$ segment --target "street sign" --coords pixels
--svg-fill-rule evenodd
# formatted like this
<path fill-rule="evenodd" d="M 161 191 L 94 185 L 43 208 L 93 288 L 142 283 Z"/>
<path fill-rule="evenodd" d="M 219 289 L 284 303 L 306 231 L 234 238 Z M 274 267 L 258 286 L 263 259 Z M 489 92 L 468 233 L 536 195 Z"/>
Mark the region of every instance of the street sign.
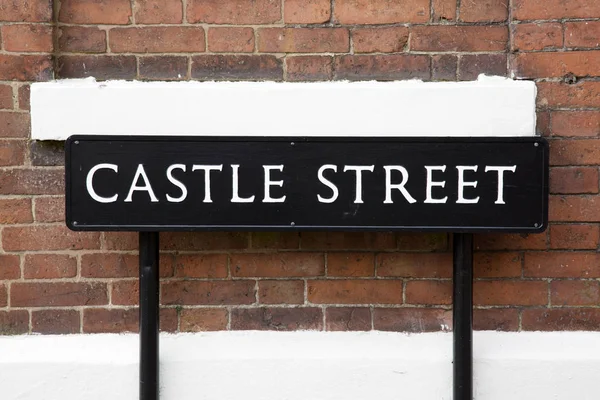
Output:
<path fill-rule="evenodd" d="M 309 138 L 98 136 L 71 136 L 66 144 L 66 224 L 74 230 L 159 231 L 204 230 L 398 230 L 464 232 L 498 231 L 505 232 L 542 232 L 547 224 L 548 172 L 548 146 L 544 138 L 341 138 L 337 137 Z"/>

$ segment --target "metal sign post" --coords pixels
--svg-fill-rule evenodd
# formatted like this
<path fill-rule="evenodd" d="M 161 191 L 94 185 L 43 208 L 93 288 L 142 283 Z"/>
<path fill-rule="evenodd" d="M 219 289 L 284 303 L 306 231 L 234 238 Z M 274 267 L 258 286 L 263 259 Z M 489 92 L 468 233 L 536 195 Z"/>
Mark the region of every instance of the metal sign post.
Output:
<path fill-rule="evenodd" d="M 453 400 L 473 400 L 473 356 L 472 342 L 473 326 L 472 322 L 473 302 L 473 235 L 469 233 L 454 233 L 453 238 L 453 360 Z"/>
<path fill-rule="evenodd" d="M 140 373 L 139 377 L 140 383 L 140 400 L 159 400 L 159 394 L 159 236 L 158 232 L 139 232 L 139 241 L 140 285 L 139 293 L 140 299 L 139 319 L 140 349 Z"/>

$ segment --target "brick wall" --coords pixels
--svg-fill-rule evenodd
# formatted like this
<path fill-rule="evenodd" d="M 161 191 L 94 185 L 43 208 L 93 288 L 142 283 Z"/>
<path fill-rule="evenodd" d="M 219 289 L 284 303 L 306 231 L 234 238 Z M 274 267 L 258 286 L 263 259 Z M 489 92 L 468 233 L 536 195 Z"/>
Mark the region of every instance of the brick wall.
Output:
<path fill-rule="evenodd" d="M 596 0 L 474 0 L 54 0 L 0 0 L 0 334 L 136 331 L 137 327 L 137 238 L 136 234 L 69 232 L 63 224 L 63 144 L 30 142 L 29 83 L 57 78 L 75 78 L 163 80 L 391 80 L 417 78 L 425 80 L 473 80 L 480 72 L 538 81 L 538 129 L 551 143 L 550 229 L 541 235 L 475 235 L 475 328 L 497 330 L 597 330 L 600 326 L 599 181 L 600 143 L 600 3 Z M 162 233 L 162 329 L 166 331 L 273 329 L 432 331 L 451 328 L 451 245 L 447 234 L 398 234 L 382 233 Z"/>

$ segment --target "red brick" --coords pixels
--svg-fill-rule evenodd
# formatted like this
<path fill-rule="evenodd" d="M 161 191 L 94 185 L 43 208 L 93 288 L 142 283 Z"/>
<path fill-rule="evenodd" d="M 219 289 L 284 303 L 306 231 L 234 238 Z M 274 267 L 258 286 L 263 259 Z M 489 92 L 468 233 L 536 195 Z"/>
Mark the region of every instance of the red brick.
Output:
<path fill-rule="evenodd" d="M 592 81 L 582 81 L 575 84 L 568 84 L 561 82 L 537 82 L 538 89 L 537 104 L 541 107 L 600 107 L 600 82 Z"/>
<path fill-rule="evenodd" d="M 418 333 L 426 332 L 447 331 L 452 329 L 452 311 L 441 309 L 411 308 L 375 308 L 373 312 L 374 330 Z"/>
<path fill-rule="evenodd" d="M 307 330 L 323 330 L 323 316 L 321 308 L 280 308 L 270 307 L 267 308 L 233 309 L 231 316 L 231 330 L 261 330 L 284 331 Z"/>
<path fill-rule="evenodd" d="M 345 253 L 329 253 L 327 256 L 327 275 L 335 277 L 373 277 L 375 273 L 375 265 L 374 254 L 370 253 Z"/>
<path fill-rule="evenodd" d="M 371 312 L 369 308 L 363 307 L 334 307 L 326 309 L 326 331 L 369 331 L 372 329 Z"/>
<path fill-rule="evenodd" d="M 398 280 L 339 280 L 324 280 L 308 281 L 308 301 L 317 304 L 402 304 L 402 300 L 403 282 Z"/>
<path fill-rule="evenodd" d="M 111 304 L 116 305 L 131 305 L 135 306 L 139 305 L 139 284 L 138 280 L 125 280 L 121 279 L 113 282 L 111 286 Z"/>
<path fill-rule="evenodd" d="M 550 136 L 550 111 L 543 109 L 537 109 L 536 112 L 536 134 L 540 136 L 546 137 Z"/>
<path fill-rule="evenodd" d="M 598 248 L 600 237 L 599 230 L 597 225 L 552 225 L 550 228 L 550 247 L 554 249 L 594 249 Z"/>
<path fill-rule="evenodd" d="M 340 23 L 345 24 L 380 24 L 403 23 L 421 23 L 428 22 L 430 14 L 429 0 L 417 0 L 395 1 L 391 2 L 388 0 L 336 0 L 335 7 L 335 20 Z"/>
<path fill-rule="evenodd" d="M 412 28 L 410 47 L 411 51 L 457 51 L 461 52 L 482 51 L 506 51 L 508 40 L 508 29 L 504 26 L 459 26 L 433 25 L 431 26 L 416 26 Z"/>
<path fill-rule="evenodd" d="M 331 0 L 284 0 L 284 23 L 301 24 L 325 23 L 329 21 L 331 17 Z"/>
<path fill-rule="evenodd" d="M 13 89 L 10 85 L 6 84 L 0 84 L 0 109 L 12 109 L 14 108 L 13 101 Z"/>
<path fill-rule="evenodd" d="M 180 330 L 183 332 L 218 331 L 227 329 L 228 313 L 226 309 L 195 308 L 193 309 L 182 309 L 180 317 Z"/>
<path fill-rule="evenodd" d="M 406 284 L 406 291 L 405 296 L 407 304 L 424 305 L 445 305 L 452 304 L 452 282 L 427 280 L 425 281 L 408 281 Z"/>
<path fill-rule="evenodd" d="M 32 311 L 32 332 L 46 334 L 68 334 L 79 333 L 81 329 L 80 325 L 80 312 L 76 310 L 46 310 Z"/>
<path fill-rule="evenodd" d="M 192 278 L 226 278 L 228 274 L 228 256 L 225 254 L 201 254 L 187 255 L 177 254 L 176 256 L 175 267 L 175 277 Z"/>
<path fill-rule="evenodd" d="M 18 91 L 18 95 L 19 109 L 24 110 L 29 110 L 30 108 L 30 84 L 20 85 Z"/>
<path fill-rule="evenodd" d="M 52 0 L 40 0 L 30 1 L 0 0 L 1 20 L 5 22 L 50 22 L 52 18 Z"/>
<path fill-rule="evenodd" d="M 254 30 L 253 28 L 239 27 L 211 27 L 208 31 L 208 49 L 212 52 L 249 52 L 253 52 L 255 45 Z"/>
<path fill-rule="evenodd" d="M 447 21 L 453 21 L 456 19 L 457 9 L 457 0 L 432 0 L 432 13 L 434 22 Z"/>
<path fill-rule="evenodd" d="M 0 114 L 0 136 L 6 138 L 28 138 L 30 131 L 30 117 L 28 113 L 18 112 L 2 111 Z"/>
<path fill-rule="evenodd" d="M 25 141 L 17 140 L 0 140 L 0 166 L 19 166 L 23 164 L 25 159 L 26 143 Z"/>
<path fill-rule="evenodd" d="M 74 256 L 63 254 L 26 254 L 25 257 L 23 270 L 24 270 L 24 279 L 46 279 L 69 278 L 77 276 L 77 260 Z"/>
<path fill-rule="evenodd" d="M 138 276 L 138 260 L 136 256 L 127 254 L 101 253 L 96 253 L 92 254 L 84 254 L 81 259 L 81 276 L 89 278 L 115 278 L 134 277 Z"/>
<path fill-rule="evenodd" d="M 2 26 L 2 31 L 3 45 L 5 50 L 11 52 L 52 52 L 53 48 L 52 27 L 46 25 L 30 24 L 24 25 L 8 25 Z"/>
<path fill-rule="evenodd" d="M 58 45 L 60 50 L 64 52 L 104 53 L 107 47 L 106 32 L 96 27 L 64 26 L 59 28 L 58 35 Z"/>
<path fill-rule="evenodd" d="M 460 7 L 460 19 L 464 22 L 503 22 L 507 20 L 508 16 L 508 2 L 504 0 L 485 0 L 481 1 L 462 1 Z"/>
<path fill-rule="evenodd" d="M 192 251 L 215 250 L 233 250 L 246 249 L 248 246 L 248 234 L 241 232 L 163 232 L 160 236 L 161 249 L 171 251 Z"/>
<path fill-rule="evenodd" d="M 596 331 L 600 330 L 600 308 L 562 308 L 560 309 L 532 309 L 523 311 L 522 320 L 522 326 L 523 330 L 540 331 Z"/>
<path fill-rule="evenodd" d="M 84 309 L 83 318 L 83 333 L 103 333 L 110 332 L 114 333 L 131 332 L 138 332 L 138 309 Z"/>
<path fill-rule="evenodd" d="M 329 56 L 297 56 L 293 57 L 286 57 L 287 81 L 314 81 L 331 80 L 333 76 L 333 58 Z"/>
<path fill-rule="evenodd" d="M 265 24 L 277 22 L 281 20 L 281 0 L 244 0 L 232 1 L 212 0 L 187 0 L 187 20 L 191 23 L 203 23 L 226 24 Z"/>
<path fill-rule="evenodd" d="M 21 275 L 20 266 L 20 257 L 17 255 L 12 255 L 0 254 L 0 281 L 14 279 L 19 279 Z"/>
<path fill-rule="evenodd" d="M 504 305 L 508 306 L 513 305 L 529 306 L 544 305 L 548 304 L 548 284 L 544 281 L 476 281 L 474 285 L 473 302 L 477 305 Z"/>
<path fill-rule="evenodd" d="M 444 251 L 448 249 L 448 233 L 403 233 L 397 233 L 398 250 L 411 252 L 414 251 Z"/>
<path fill-rule="evenodd" d="M 474 245 L 477 250 L 512 250 L 535 249 L 541 250 L 547 248 L 547 238 L 545 233 L 540 234 L 479 234 L 475 236 Z"/>
<path fill-rule="evenodd" d="M 233 276 L 238 277 L 305 277 L 324 276 L 325 270 L 325 262 L 323 254 L 313 253 L 277 253 L 273 254 L 235 254 L 231 255 L 231 272 Z"/>
<path fill-rule="evenodd" d="M 565 22 L 565 46 L 570 47 L 582 47 L 591 48 L 600 47 L 600 21 L 587 21 L 583 22 Z"/>
<path fill-rule="evenodd" d="M 0 335 L 18 335 L 28 333 L 29 329 L 29 313 L 25 310 L 14 310 L 10 311 L 0 311 Z"/>
<path fill-rule="evenodd" d="M 192 77 L 196 79 L 205 80 L 273 80 L 277 81 L 282 80 L 283 76 L 282 60 L 272 55 L 206 55 L 192 58 Z"/>
<path fill-rule="evenodd" d="M 567 1 L 561 0 L 546 0 L 542 2 L 538 0 L 515 0 L 513 3 L 513 18 L 520 20 L 549 19 L 584 18 L 600 17 L 600 4 L 595 0 L 571 0 Z"/>
<path fill-rule="evenodd" d="M 39 226 L 7 227 L 3 229 L 2 241 L 4 250 L 9 251 L 16 251 L 31 250 L 35 251 L 48 250 L 67 250 L 98 249 L 100 245 L 99 240 L 99 233 L 93 232 L 74 232 L 69 230 L 64 226 L 59 225 L 45 226 Z"/>
<path fill-rule="evenodd" d="M 57 78 L 79 78 L 94 77 L 99 80 L 118 79 L 134 79 L 137 74 L 137 66 L 135 56 L 110 56 L 104 55 L 100 56 L 82 55 L 74 55 L 70 56 L 62 56 L 58 58 Z"/>
<path fill-rule="evenodd" d="M 0 80 L 10 81 L 14 80 L 23 81 L 46 81 L 53 78 L 53 64 L 50 55 L 16 55 L 0 54 Z"/>
<path fill-rule="evenodd" d="M 600 200 L 595 196 L 550 196 L 549 205 L 549 220 L 552 221 L 579 222 L 600 222 Z"/>
<path fill-rule="evenodd" d="M 551 281 L 551 301 L 553 306 L 597 306 L 600 302 L 600 283 L 597 281 Z"/>
<path fill-rule="evenodd" d="M 129 0 L 61 0 L 60 5 L 60 11 L 58 16 L 59 22 L 75 24 L 129 24 L 132 16 L 131 4 Z"/>
<path fill-rule="evenodd" d="M 61 141 L 35 141 L 29 141 L 29 151 L 30 161 L 32 166 L 63 166 L 65 158 L 64 145 Z"/>
<path fill-rule="evenodd" d="M 388 53 L 403 52 L 407 43 L 409 32 L 407 27 L 398 27 L 372 28 L 357 28 L 352 31 L 353 48 L 355 53 L 368 53 L 379 52 Z"/>
<path fill-rule="evenodd" d="M 475 278 L 501 278 L 520 277 L 522 272 L 522 266 L 523 258 L 520 253 L 508 252 L 503 253 L 493 252 L 487 252 L 485 253 L 475 253 L 473 258 L 474 270 L 474 274 Z"/>
<path fill-rule="evenodd" d="M 296 232 L 253 232 L 251 235 L 251 245 L 252 249 L 299 249 L 299 234 Z M 289 58 L 287 60 L 289 63 Z"/>
<path fill-rule="evenodd" d="M 162 284 L 162 302 L 166 305 L 228 305 L 251 304 L 255 302 L 255 281 L 236 281 L 170 281 Z"/>
<path fill-rule="evenodd" d="M 514 25 L 512 48 L 517 51 L 528 51 L 541 50 L 549 48 L 555 48 L 562 47 L 563 43 L 563 29 L 561 23 L 527 23 L 523 24 Z"/>
<path fill-rule="evenodd" d="M 507 58 L 506 54 L 468 54 L 460 57 L 458 65 L 458 79 L 463 81 L 468 80 L 476 80 L 480 74 L 483 74 L 491 76 L 507 76 Z"/>
<path fill-rule="evenodd" d="M 331 52 L 348 52 L 350 47 L 349 31 L 345 28 L 261 28 L 257 31 L 258 51 L 262 52 L 283 53 L 308 53 Z"/>
<path fill-rule="evenodd" d="M 9 170 L 3 170 L 0 174 L 0 194 L 15 195 L 57 194 L 64 194 L 64 172 L 59 170 L 39 169 L 11 169 Z"/>
<path fill-rule="evenodd" d="M 582 140 L 566 140 L 552 141 L 550 148 L 550 165 L 573 165 L 577 166 L 588 165 L 596 165 L 600 164 L 600 140 L 592 139 L 586 139 Z"/>
<path fill-rule="evenodd" d="M 7 306 L 8 302 L 8 294 L 6 285 L 2 284 L 0 284 L 0 308 L 3 308 Z"/>
<path fill-rule="evenodd" d="M 136 0 L 134 6 L 135 20 L 137 24 L 178 24 L 182 22 L 183 18 L 183 6 L 181 0 Z"/>
<path fill-rule="evenodd" d="M 111 51 L 115 53 L 131 52 L 136 53 L 159 53 L 168 52 L 172 53 L 181 52 L 201 52 L 205 51 L 205 41 L 203 28 L 199 27 L 153 27 L 135 28 L 114 28 L 109 31 L 109 40 Z"/>
<path fill-rule="evenodd" d="M 371 232 L 302 232 L 301 237 L 302 241 L 301 245 L 302 249 L 343 250 L 349 249 L 358 250 L 392 250 L 396 248 L 396 239 L 393 233 L 387 232 L 379 232 L 375 233 Z"/>
<path fill-rule="evenodd" d="M 593 252 L 549 252 L 547 253 L 526 253 L 524 265 L 524 277 L 547 278 L 600 278 L 600 254 Z"/>
<path fill-rule="evenodd" d="M 391 253 L 389 254 L 379 254 L 377 260 L 377 276 L 384 277 L 384 276 L 399 277 L 422 278 L 450 278 L 452 275 L 452 253 Z"/>
<path fill-rule="evenodd" d="M 266 304 L 304 304 L 304 282 L 300 280 L 260 280 L 258 288 L 259 303 Z"/>
<path fill-rule="evenodd" d="M 593 193 L 598 193 L 599 189 L 598 185 L 599 179 L 598 169 L 590 167 L 555 167 L 550 169 L 550 192 L 557 194 L 570 194 Z"/>
<path fill-rule="evenodd" d="M 473 312 L 473 330 L 483 330 L 490 331 L 488 330 L 503 331 L 519 331 L 519 311 L 516 309 L 475 309 Z"/>
<path fill-rule="evenodd" d="M 65 218 L 64 214 L 65 204 L 65 200 L 64 196 L 50 196 L 48 197 L 38 197 L 34 198 L 34 214 L 36 222 L 62 222 Z"/>
<path fill-rule="evenodd" d="M 83 318 L 83 333 L 112 333 L 135 332 L 139 331 L 138 325 L 139 311 L 135 308 L 129 309 L 84 309 Z M 174 332 L 177 328 L 177 313 L 175 309 L 160 309 L 160 331 Z"/>
<path fill-rule="evenodd" d="M 11 287 L 11 306 L 16 307 L 46 307 L 69 306 L 82 306 L 103 305 L 108 303 L 107 290 L 106 285 L 102 283 L 64 282 L 47 283 L 43 282 L 28 283 L 14 282 Z"/>
<path fill-rule="evenodd" d="M 551 111 L 551 128 L 553 136 L 598 136 L 600 133 L 600 111 Z"/>
<path fill-rule="evenodd" d="M 570 51 L 568 52 L 550 52 L 520 53 L 515 56 L 513 60 L 513 68 L 517 78 L 545 78 L 562 77 L 568 74 L 573 74 L 576 76 L 596 76 L 600 75 L 600 51 Z"/>
<path fill-rule="evenodd" d="M 105 232 L 104 234 L 105 248 L 109 250 L 137 250 L 139 246 L 139 234 L 136 232 Z"/>
<path fill-rule="evenodd" d="M 442 55 L 438 55 L 432 56 L 432 80 L 437 81 L 453 81 L 457 80 L 457 76 L 458 58 L 456 55 L 448 54 L 444 54 Z"/>

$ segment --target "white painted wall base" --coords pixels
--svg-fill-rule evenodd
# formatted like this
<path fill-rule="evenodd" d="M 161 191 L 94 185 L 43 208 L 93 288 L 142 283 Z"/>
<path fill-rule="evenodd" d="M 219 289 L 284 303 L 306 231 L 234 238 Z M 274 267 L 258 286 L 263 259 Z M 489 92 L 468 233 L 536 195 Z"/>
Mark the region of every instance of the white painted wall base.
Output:
<path fill-rule="evenodd" d="M 256 400 L 371 400 L 450 400 L 452 384 L 452 337 L 451 333 L 415 334 L 411 335 L 379 332 L 356 333 L 291 332 L 216 332 L 218 333 L 161 335 L 161 400 L 237 400 L 241 399 Z M 135 400 L 138 395 L 138 335 L 110 335 L 24 336 L 0 338 L 0 395 L 3 400 Z M 589 400 L 598 398 L 597 380 L 600 373 L 600 334 L 587 332 L 515 333 L 475 332 L 474 341 L 475 399 L 480 400 Z"/>
<path fill-rule="evenodd" d="M 536 87 L 534 82 L 481 76 L 477 82 L 423 82 L 414 80 L 394 82 L 319 82 L 315 83 L 245 82 L 162 82 L 118 81 L 96 82 L 93 78 L 34 83 L 31 90 L 32 140 L 63 140 L 74 134 L 147 135 L 253 136 L 498 136 L 535 136 L 535 109 Z"/>

